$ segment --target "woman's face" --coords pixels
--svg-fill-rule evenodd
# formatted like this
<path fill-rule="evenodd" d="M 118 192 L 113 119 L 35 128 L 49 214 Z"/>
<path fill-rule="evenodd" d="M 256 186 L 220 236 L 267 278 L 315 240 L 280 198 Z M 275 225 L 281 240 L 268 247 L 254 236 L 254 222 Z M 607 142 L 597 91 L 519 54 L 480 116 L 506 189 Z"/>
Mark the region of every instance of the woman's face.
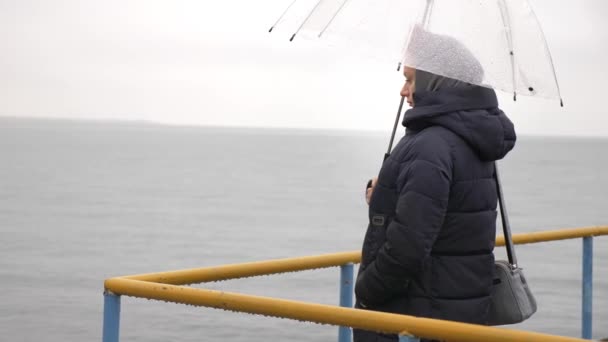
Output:
<path fill-rule="evenodd" d="M 412 108 L 414 105 L 413 100 L 413 96 L 415 81 L 415 69 L 408 67 L 404 67 L 404 71 L 405 81 L 404 85 L 400 93 L 400 95 L 407 98 L 407 102 Z"/>

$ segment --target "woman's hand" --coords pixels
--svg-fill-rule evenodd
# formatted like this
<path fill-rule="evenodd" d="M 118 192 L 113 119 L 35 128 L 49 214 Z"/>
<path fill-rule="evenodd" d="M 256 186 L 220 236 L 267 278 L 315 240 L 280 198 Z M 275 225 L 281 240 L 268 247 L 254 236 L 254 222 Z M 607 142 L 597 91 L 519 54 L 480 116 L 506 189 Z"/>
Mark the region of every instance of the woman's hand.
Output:
<path fill-rule="evenodd" d="M 368 181 L 366 188 L 366 191 L 365 196 L 367 204 L 369 205 L 372 194 L 377 182 L 378 177 L 374 177 Z"/>

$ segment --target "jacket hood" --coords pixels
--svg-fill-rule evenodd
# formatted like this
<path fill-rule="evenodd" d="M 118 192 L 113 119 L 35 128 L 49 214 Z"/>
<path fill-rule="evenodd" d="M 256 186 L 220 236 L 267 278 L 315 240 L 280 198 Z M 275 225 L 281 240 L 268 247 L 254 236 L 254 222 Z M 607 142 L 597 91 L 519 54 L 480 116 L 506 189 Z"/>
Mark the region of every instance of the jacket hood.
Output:
<path fill-rule="evenodd" d="M 493 161 L 501 159 L 513 148 L 516 140 L 516 135 L 513 124 L 505 114 L 499 109 L 495 92 L 491 89 L 477 86 L 472 86 L 464 88 L 448 88 L 437 91 L 423 91 L 414 93 L 414 99 L 415 107 L 407 111 L 404 116 L 403 124 L 406 128 L 416 131 L 431 126 L 441 126 L 455 133 L 467 142 L 477 153 L 480 158 L 485 161 Z"/>

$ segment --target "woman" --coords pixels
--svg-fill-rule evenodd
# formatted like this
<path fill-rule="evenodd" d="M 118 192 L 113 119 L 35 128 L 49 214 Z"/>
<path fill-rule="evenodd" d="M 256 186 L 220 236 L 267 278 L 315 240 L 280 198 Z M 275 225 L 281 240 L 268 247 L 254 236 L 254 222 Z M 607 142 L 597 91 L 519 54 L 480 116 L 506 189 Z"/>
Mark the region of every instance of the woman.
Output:
<path fill-rule="evenodd" d="M 362 259 L 355 289 L 358 308 L 471 323 L 485 324 L 493 278 L 497 196 L 494 178 L 494 161 L 501 159 L 513 148 L 516 137 L 513 125 L 499 108 L 494 90 L 473 85 L 420 70 L 405 68 L 405 84 L 401 92 L 413 108 L 405 113 L 403 124 L 407 128 L 406 134 L 395 147 L 391 155 L 383 164 L 369 201 L 369 224 L 362 250 Z M 371 341 L 397 341 L 397 336 L 354 330 L 354 342 Z"/>

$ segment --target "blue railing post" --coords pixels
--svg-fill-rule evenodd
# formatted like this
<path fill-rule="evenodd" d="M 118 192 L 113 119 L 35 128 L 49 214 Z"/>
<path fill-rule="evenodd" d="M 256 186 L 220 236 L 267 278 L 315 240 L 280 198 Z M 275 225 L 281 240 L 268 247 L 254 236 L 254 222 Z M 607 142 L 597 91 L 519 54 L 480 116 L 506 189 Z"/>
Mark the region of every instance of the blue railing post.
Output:
<path fill-rule="evenodd" d="M 120 309 L 120 296 L 116 295 L 111 292 L 106 290 L 104 293 L 104 308 L 102 342 L 119 342 Z"/>
<path fill-rule="evenodd" d="M 344 307 L 353 308 L 354 275 L 354 265 L 351 263 L 349 263 L 341 266 L 340 279 L 340 306 Z M 338 342 L 352 342 L 352 331 L 350 327 L 339 327 Z"/>
<path fill-rule="evenodd" d="M 583 263 L 582 286 L 582 337 L 585 339 L 592 339 L 592 322 L 593 316 L 592 312 L 593 268 L 593 237 L 583 237 Z"/>

